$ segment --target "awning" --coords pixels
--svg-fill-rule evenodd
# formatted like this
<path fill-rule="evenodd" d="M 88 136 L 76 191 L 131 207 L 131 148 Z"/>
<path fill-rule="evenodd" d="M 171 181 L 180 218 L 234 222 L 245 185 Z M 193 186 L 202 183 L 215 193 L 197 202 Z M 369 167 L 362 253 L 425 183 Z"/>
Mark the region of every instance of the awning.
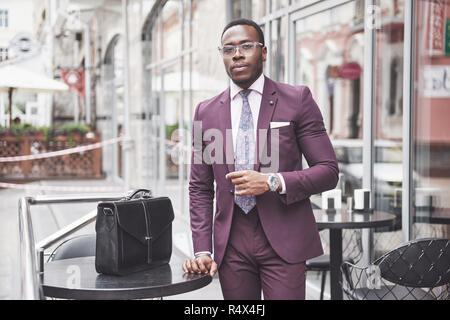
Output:
<path fill-rule="evenodd" d="M 40 93 L 50 93 L 56 91 L 66 91 L 70 88 L 65 83 L 57 81 L 45 76 L 14 65 L 7 65 L 0 68 L 0 91 L 8 91 L 12 88 L 13 89 L 25 90 Z"/>
<path fill-rule="evenodd" d="M 13 65 L 8 65 L 4 66 L 0 66 L 0 91 L 4 91 L 8 92 L 9 102 L 9 125 L 12 126 L 12 98 L 14 90 L 27 91 L 38 93 L 49 93 L 57 91 L 66 91 L 70 88 L 65 83 L 54 80 L 48 77 L 28 70 L 24 68 Z"/>

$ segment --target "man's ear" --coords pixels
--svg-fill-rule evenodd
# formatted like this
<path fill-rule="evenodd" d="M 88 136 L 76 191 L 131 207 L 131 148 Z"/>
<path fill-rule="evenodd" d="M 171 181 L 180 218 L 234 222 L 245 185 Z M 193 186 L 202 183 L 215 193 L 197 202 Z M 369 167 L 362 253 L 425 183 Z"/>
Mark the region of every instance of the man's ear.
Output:
<path fill-rule="evenodd" d="M 262 61 L 266 61 L 267 53 L 267 48 L 265 45 L 262 49 Z"/>

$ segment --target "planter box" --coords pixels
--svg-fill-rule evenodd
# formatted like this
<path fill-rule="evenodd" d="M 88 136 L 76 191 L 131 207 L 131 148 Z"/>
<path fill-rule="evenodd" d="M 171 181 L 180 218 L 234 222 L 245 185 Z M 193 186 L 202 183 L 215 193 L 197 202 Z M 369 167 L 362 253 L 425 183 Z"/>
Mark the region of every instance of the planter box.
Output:
<path fill-rule="evenodd" d="M 39 159 L 14 162 L 0 162 L 0 179 L 7 180 L 30 180 L 56 178 L 102 178 L 102 151 L 101 148 L 62 156 Z M 70 141 L 69 136 L 58 136 L 50 141 L 46 141 L 42 135 L 16 137 L 11 135 L 0 135 L 0 157 L 5 157 L 29 155 L 68 149 L 75 146 L 88 145 L 101 141 L 97 138 L 84 138 L 78 136 Z"/>

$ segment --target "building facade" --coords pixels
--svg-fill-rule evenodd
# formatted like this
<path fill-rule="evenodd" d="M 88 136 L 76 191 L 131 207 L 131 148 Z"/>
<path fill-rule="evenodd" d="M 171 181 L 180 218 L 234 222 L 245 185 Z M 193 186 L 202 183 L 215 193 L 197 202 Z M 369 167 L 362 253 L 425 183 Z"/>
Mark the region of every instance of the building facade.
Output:
<path fill-rule="evenodd" d="M 34 21 L 35 8 L 38 2 L 30 0 L 20 0 L 14 1 L 0 0 L 0 66 L 13 65 L 37 73 L 51 77 L 49 61 L 45 59 L 47 47 L 43 46 L 41 41 L 36 36 Z M 37 126 L 49 125 L 51 121 L 51 117 L 52 95 L 47 93 L 36 93 L 14 90 L 13 94 L 12 113 L 12 119 Z M 0 126 L 4 127 L 9 126 L 8 92 L 0 92 Z"/>

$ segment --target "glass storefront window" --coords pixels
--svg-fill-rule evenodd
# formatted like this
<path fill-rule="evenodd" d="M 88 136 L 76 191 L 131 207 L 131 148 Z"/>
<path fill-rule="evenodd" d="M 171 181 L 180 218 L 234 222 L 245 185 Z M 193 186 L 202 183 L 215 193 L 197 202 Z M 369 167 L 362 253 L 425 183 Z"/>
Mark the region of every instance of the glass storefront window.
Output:
<path fill-rule="evenodd" d="M 437 237 L 450 238 L 450 128 L 448 124 L 450 116 L 450 5 L 447 1 L 415 0 L 414 33 L 415 37 L 414 58 L 415 63 L 413 75 L 415 84 L 413 98 L 413 152 L 412 156 L 413 182 L 413 218 L 412 238 Z"/>
<path fill-rule="evenodd" d="M 149 153 L 148 159 L 150 163 L 151 173 L 147 174 L 153 179 L 153 188 L 157 194 L 165 194 L 168 186 L 173 192 L 174 200 L 173 207 L 183 213 L 187 213 L 188 204 L 185 192 L 189 170 L 187 165 L 181 167 L 179 161 L 180 139 L 184 140 L 184 146 L 188 148 L 191 131 L 189 130 L 195 108 L 199 102 L 215 95 L 226 89 L 228 83 L 222 60 L 217 50 L 222 30 L 226 23 L 224 14 L 225 10 L 225 2 L 202 0 L 178 1 L 172 0 L 166 2 L 157 12 L 156 16 L 148 17 L 149 27 L 145 36 L 148 41 L 144 57 L 146 81 L 150 89 L 146 97 L 152 116 L 147 125 L 151 126 Z"/>
<path fill-rule="evenodd" d="M 266 1 L 257 0 L 253 0 L 252 3 L 252 19 L 256 21 L 257 21 L 266 15 Z"/>
<path fill-rule="evenodd" d="M 341 178 L 337 188 L 342 190 L 343 207 L 346 208 L 347 197 L 353 197 L 353 191 L 362 187 L 363 169 L 363 142 L 362 138 L 363 130 L 363 76 L 364 48 L 364 20 L 359 19 L 358 2 L 351 1 L 295 20 L 295 71 L 294 75 L 295 85 L 305 85 L 309 87 L 315 100 L 320 108 L 324 122 L 334 148 L 338 162 Z M 343 244 L 346 249 L 355 253 L 362 254 L 362 248 L 358 239 L 360 235 L 359 231 L 352 230 L 344 235 Z M 326 240 L 322 243 L 326 253 L 330 249 Z M 320 233 L 324 239 L 329 239 L 326 229 Z M 319 197 L 312 195 L 311 202 L 320 201 Z"/>
<path fill-rule="evenodd" d="M 121 133 L 124 117 L 124 109 L 123 92 L 124 88 L 123 67 L 123 38 L 119 35 L 115 35 L 110 41 L 105 53 L 104 76 L 104 94 L 103 98 L 107 107 L 107 111 L 110 116 L 105 121 L 103 129 L 103 136 L 109 138 L 117 138 Z M 122 151 L 120 145 L 116 144 L 108 146 L 104 149 L 104 157 L 105 171 L 110 175 L 117 177 L 122 177 Z"/>
<path fill-rule="evenodd" d="M 230 11 L 231 16 L 229 17 L 230 21 L 235 19 L 242 18 L 257 19 L 253 17 L 255 13 L 258 17 L 262 17 L 265 13 L 260 11 L 262 6 L 265 6 L 264 1 L 257 1 L 257 2 L 250 0 L 232 0 L 223 2 L 228 2 L 226 6 L 230 6 L 231 13 Z M 253 12 L 254 8 L 257 11 Z"/>
<path fill-rule="evenodd" d="M 395 214 L 397 219 L 394 227 L 390 228 L 375 229 L 374 236 L 374 249 L 375 259 L 384 253 L 400 245 L 403 241 L 403 235 L 401 231 L 401 195 L 403 176 L 402 130 L 403 112 L 403 61 L 404 39 L 404 19 L 403 0 L 378 0 L 373 14 L 376 14 L 374 57 L 375 69 L 374 106 L 375 110 L 374 114 L 375 142 L 373 174 L 374 184 L 374 205 L 376 210 Z"/>
<path fill-rule="evenodd" d="M 171 160 L 171 153 L 174 143 L 170 142 L 173 131 L 179 127 L 181 107 L 180 99 L 181 83 L 181 61 L 179 57 L 186 42 L 182 42 L 182 34 L 183 30 L 182 17 L 183 2 L 175 1 L 168 1 L 156 16 L 152 17 L 152 26 L 148 31 L 151 35 L 147 35 L 145 39 L 150 39 L 148 55 L 144 57 L 148 87 L 150 88 L 147 98 L 148 108 L 152 114 L 148 124 L 151 128 L 148 133 L 150 142 L 148 149 L 148 159 L 150 171 L 149 176 L 153 179 L 154 192 L 164 194 L 166 184 L 174 184 L 173 180 L 178 178 L 178 165 Z M 183 33 L 187 39 L 189 34 Z M 173 205 L 179 207 L 178 202 Z"/>
<path fill-rule="evenodd" d="M 339 159 L 340 172 L 344 174 L 343 178 L 345 182 L 344 199 L 348 196 L 352 196 L 354 189 L 361 188 L 362 184 L 362 108 L 363 96 L 362 92 L 363 44 L 363 24 L 355 18 L 358 14 L 356 5 L 354 1 L 305 17 L 295 22 L 296 41 L 295 46 L 296 69 L 295 76 L 295 85 L 306 85 L 311 89 L 313 96 L 321 110 L 325 124 Z"/>
<path fill-rule="evenodd" d="M 289 4 L 289 0 L 271 0 L 271 10 L 272 12 L 288 6 Z"/>
<path fill-rule="evenodd" d="M 271 22 L 271 44 L 270 53 L 272 55 L 271 62 L 271 78 L 276 81 L 285 81 L 285 74 L 286 52 L 286 17 L 282 17 Z"/>
<path fill-rule="evenodd" d="M 232 3 L 232 19 L 237 19 L 235 18 L 242 17 L 243 15 L 243 11 L 242 4 L 240 0 L 233 0 Z"/>
<path fill-rule="evenodd" d="M 221 45 L 220 39 L 222 31 L 226 24 L 225 18 L 222 14 L 226 7 L 224 2 L 222 9 L 218 9 L 218 4 L 213 1 L 200 0 L 196 0 L 193 13 L 193 19 L 192 23 L 193 29 L 193 50 L 194 48 L 192 71 L 192 88 L 193 102 L 191 106 L 193 114 L 195 108 L 199 102 L 214 96 L 225 90 L 228 84 L 228 78 L 224 68 L 222 58 L 217 48 Z"/>
<path fill-rule="evenodd" d="M 182 27 L 180 19 L 180 15 L 182 2 L 173 0 L 167 2 L 162 11 L 162 39 L 163 43 L 162 54 L 162 59 L 165 60 L 172 58 L 180 54 L 181 50 L 181 31 Z"/>

